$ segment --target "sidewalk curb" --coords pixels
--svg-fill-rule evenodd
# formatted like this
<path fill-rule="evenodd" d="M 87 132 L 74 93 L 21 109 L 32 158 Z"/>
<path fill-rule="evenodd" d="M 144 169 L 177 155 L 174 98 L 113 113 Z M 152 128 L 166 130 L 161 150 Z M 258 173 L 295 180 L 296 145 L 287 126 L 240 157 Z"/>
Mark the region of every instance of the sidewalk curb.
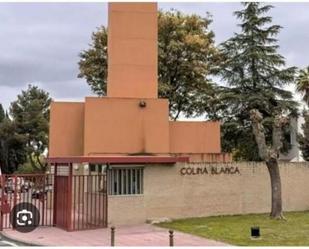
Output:
<path fill-rule="evenodd" d="M 45 246 L 47 245 L 36 243 L 30 243 L 26 241 L 14 238 L 13 236 L 8 235 L 3 231 L 0 232 L 1 238 L 2 239 L 7 239 L 13 242 L 18 243 L 25 244 L 22 246 Z"/>

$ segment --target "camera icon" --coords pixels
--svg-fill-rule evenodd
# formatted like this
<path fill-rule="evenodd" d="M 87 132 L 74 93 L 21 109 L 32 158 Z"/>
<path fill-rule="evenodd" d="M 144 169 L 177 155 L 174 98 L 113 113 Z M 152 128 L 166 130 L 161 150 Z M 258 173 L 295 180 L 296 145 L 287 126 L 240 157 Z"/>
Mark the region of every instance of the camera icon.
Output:
<path fill-rule="evenodd" d="M 33 220 L 33 214 L 32 212 L 25 209 L 22 210 L 17 212 L 16 217 L 16 222 L 18 226 L 25 226 L 32 225 L 33 223 L 32 218 Z"/>
<path fill-rule="evenodd" d="M 25 202 L 21 202 L 14 206 L 10 213 L 10 222 L 12 226 L 16 231 L 24 233 L 32 232 L 34 230 L 39 226 L 40 222 L 40 212 L 38 208 L 34 205 L 31 203 Z"/>

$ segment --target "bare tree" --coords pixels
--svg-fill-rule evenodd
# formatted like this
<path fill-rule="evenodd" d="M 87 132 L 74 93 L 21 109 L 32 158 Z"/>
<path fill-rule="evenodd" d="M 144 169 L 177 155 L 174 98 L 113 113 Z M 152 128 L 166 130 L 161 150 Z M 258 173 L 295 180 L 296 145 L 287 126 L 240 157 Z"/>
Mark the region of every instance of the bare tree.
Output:
<path fill-rule="evenodd" d="M 270 217 L 277 219 L 284 219 L 282 207 L 281 181 L 279 168 L 278 161 L 280 150 L 282 146 L 282 128 L 288 121 L 287 117 L 282 116 L 284 115 L 278 114 L 276 116 L 273 124 L 272 139 L 272 146 L 268 146 L 266 143 L 264 126 L 262 125 L 263 118 L 262 114 L 256 109 L 252 109 L 250 112 L 250 117 L 252 124 L 253 131 L 258 148 L 260 158 L 265 162 L 270 176 L 271 186 L 271 210 Z"/>

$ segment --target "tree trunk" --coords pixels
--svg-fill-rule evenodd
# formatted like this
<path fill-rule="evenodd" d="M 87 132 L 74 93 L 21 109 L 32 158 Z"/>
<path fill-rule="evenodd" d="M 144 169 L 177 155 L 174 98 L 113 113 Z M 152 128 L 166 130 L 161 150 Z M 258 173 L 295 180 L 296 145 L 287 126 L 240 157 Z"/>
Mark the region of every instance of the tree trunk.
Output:
<path fill-rule="evenodd" d="M 281 185 L 281 181 L 278 163 L 278 160 L 274 159 L 271 159 L 266 161 L 266 163 L 270 177 L 271 185 L 271 210 L 270 217 L 276 219 L 281 219 L 285 217 L 283 217 L 282 206 L 282 202 Z"/>
<path fill-rule="evenodd" d="M 265 135 L 265 131 L 262 122 L 263 118 L 261 114 L 258 110 L 254 109 L 250 111 L 250 119 L 251 117 L 253 131 L 257 145 L 258 145 L 259 155 L 262 160 L 265 161 L 267 166 L 270 177 L 271 185 L 271 210 L 270 217 L 277 219 L 284 219 L 282 208 L 281 178 L 280 177 L 279 167 L 278 163 L 279 153 L 282 146 L 281 137 L 282 139 L 282 129 L 283 125 L 287 122 L 286 118 L 279 115 L 276 115 L 273 126 L 272 142 L 272 148 L 269 148 L 266 143 Z"/>

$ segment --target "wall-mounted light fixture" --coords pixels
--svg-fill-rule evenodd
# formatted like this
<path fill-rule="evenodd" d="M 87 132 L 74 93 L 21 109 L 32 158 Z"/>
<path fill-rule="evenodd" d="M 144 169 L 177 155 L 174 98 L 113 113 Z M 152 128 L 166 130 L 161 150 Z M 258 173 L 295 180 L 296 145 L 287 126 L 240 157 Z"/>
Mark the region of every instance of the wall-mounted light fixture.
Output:
<path fill-rule="evenodd" d="M 145 101 L 143 100 L 139 102 L 139 107 L 141 108 L 145 108 L 147 105 Z"/>

